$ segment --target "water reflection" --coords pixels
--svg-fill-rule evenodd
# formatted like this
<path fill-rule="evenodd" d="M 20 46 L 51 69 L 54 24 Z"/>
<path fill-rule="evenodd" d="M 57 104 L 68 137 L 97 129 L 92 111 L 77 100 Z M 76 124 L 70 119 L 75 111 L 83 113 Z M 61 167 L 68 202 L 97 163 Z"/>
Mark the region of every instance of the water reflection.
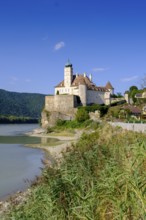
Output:
<path fill-rule="evenodd" d="M 60 141 L 56 138 L 51 138 L 45 137 L 41 137 L 41 144 L 44 145 L 50 145 L 58 143 Z"/>

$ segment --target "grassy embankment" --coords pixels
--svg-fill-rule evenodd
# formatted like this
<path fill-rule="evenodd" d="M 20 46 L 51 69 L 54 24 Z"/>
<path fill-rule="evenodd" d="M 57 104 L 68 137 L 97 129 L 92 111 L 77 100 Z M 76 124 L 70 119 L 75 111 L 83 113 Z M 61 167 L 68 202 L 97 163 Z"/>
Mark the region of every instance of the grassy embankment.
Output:
<path fill-rule="evenodd" d="M 89 134 L 83 134 L 78 143 L 71 147 L 73 148 L 65 153 L 63 162 L 60 167 L 55 166 L 46 168 L 43 173 L 38 185 L 33 188 L 31 197 L 23 204 L 19 206 L 14 205 L 11 209 L 9 215 L 4 219 L 27 220 L 44 220 L 48 219 L 77 220 L 87 220 L 103 220 L 120 219 L 124 220 L 146 219 L 146 180 L 145 176 L 146 170 L 146 137 L 144 134 L 136 133 L 129 131 L 123 131 L 120 127 L 114 128 L 106 124 L 104 125 L 98 125 L 94 131 Z"/>

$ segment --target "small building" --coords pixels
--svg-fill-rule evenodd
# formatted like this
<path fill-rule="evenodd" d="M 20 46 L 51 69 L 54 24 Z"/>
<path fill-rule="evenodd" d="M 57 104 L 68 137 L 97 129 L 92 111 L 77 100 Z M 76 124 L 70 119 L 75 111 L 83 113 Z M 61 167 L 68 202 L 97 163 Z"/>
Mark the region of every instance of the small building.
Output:
<path fill-rule="evenodd" d="M 135 96 L 135 98 L 140 99 L 146 99 L 146 91 L 145 91 L 141 93 L 137 93 Z"/>
<path fill-rule="evenodd" d="M 145 104 L 142 108 L 141 117 L 144 119 L 146 119 L 146 106 Z"/>

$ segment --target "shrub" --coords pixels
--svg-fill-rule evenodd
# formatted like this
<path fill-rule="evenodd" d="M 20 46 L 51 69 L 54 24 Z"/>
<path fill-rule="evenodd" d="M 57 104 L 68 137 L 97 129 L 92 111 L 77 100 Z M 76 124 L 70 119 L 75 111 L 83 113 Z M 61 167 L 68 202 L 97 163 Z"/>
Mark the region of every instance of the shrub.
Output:
<path fill-rule="evenodd" d="M 80 109 L 85 109 L 88 113 L 91 112 L 96 112 L 94 111 L 98 110 L 100 111 L 100 115 L 101 117 L 105 115 L 107 112 L 109 107 L 104 105 L 94 104 L 90 106 L 86 106 L 82 107 L 84 106 L 77 108 Z"/>
<path fill-rule="evenodd" d="M 89 114 L 84 108 L 80 108 L 80 110 L 79 108 L 76 114 L 76 120 L 79 122 L 83 122 L 87 120 L 88 118 L 89 120 Z"/>

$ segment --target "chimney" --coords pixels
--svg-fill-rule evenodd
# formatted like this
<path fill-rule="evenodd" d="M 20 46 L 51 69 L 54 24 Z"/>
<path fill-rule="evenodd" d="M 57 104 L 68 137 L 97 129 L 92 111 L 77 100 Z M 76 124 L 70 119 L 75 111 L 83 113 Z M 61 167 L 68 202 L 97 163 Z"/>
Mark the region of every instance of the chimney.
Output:
<path fill-rule="evenodd" d="M 89 78 L 92 83 L 92 74 L 91 75 L 90 73 Z"/>
<path fill-rule="evenodd" d="M 86 73 L 84 73 L 84 77 L 86 77 Z"/>

